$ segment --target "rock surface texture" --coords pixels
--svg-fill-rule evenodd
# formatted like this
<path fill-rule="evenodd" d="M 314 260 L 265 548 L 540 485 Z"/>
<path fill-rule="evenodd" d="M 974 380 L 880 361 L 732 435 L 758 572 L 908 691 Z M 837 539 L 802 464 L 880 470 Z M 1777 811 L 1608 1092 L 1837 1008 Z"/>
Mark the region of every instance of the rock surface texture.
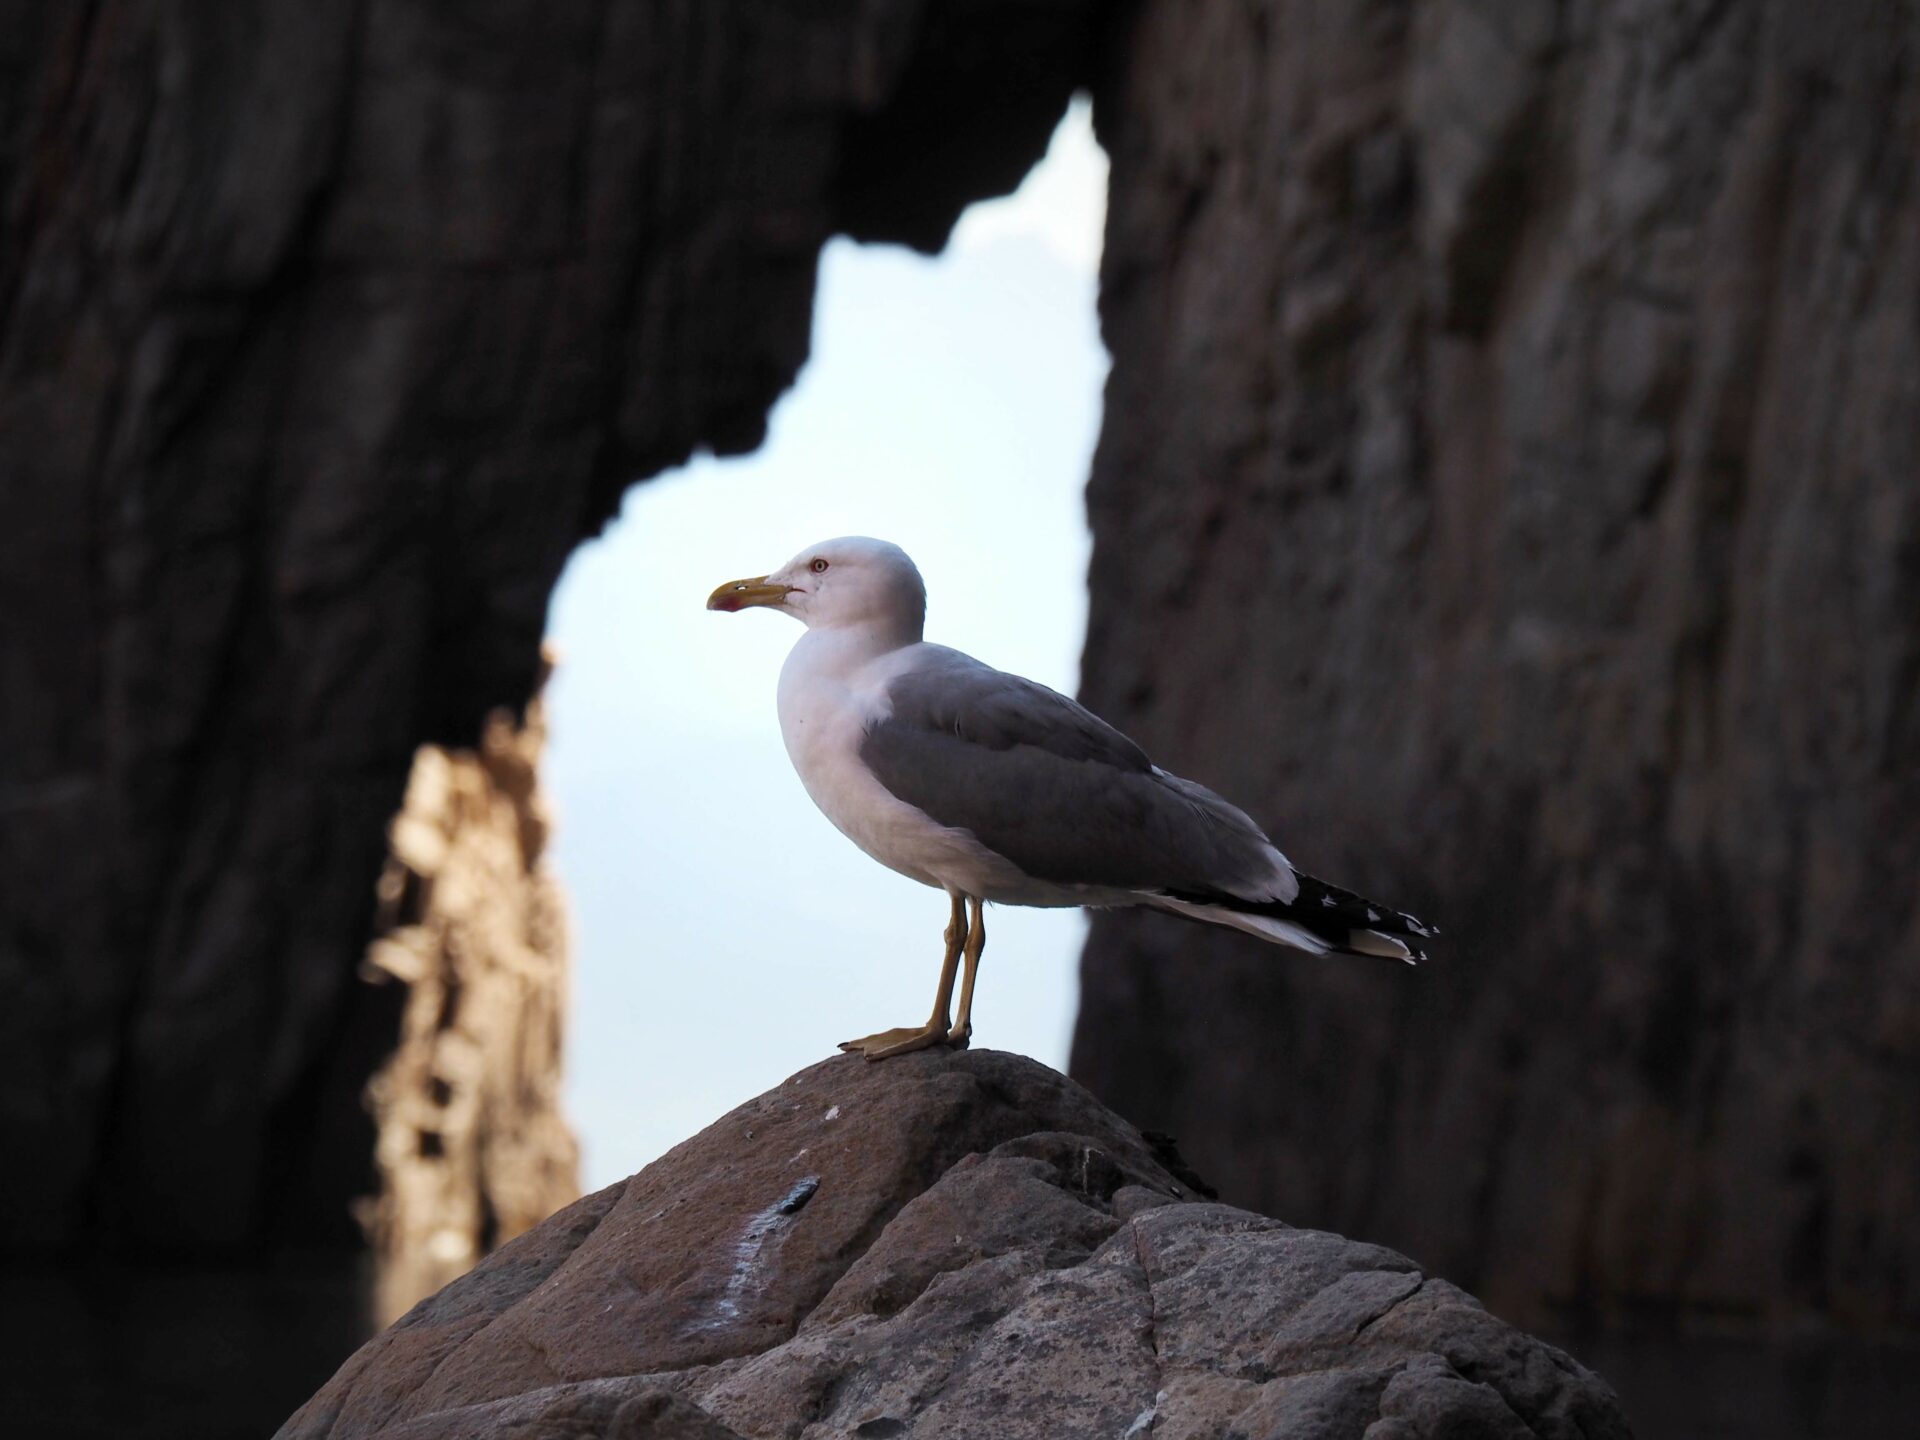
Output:
<path fill-rule="evenodd" d="M 388 823 L 419 744 L 471 745 L 490 710 L 529 697 L 549 591 L 570 549 L 611 514 L 625 485 L 707 448 L 746 451 L 806 354 L 817 252 L 834 233 L 936 246 L 966 202 L 1011 188 L 1041 151 L 1085 65 L 1093 0 L 709 0 L 273 1 L 243 5 L 37 0 L 6 5 L 0 32 L 0 456 L 0 1089 L 0 1152 L 34 1159 L 0 1171 L 0 1252 L 255 1251 L 269 1242 L 357 1244 L 347 1201 L 371 1189 L 373 1139 L 359 1095 L 399 1034 L 399 988 L 358 985 Z"/>
<path fill-rule="evenodd" d="M 1171 1130 L 1227 1197 L 1301 1222 L 1380 1237 L 1519 1316 L 1549 1307 L 1699 1309 L 1723 1318 L 1821 1312 L 1867 1326 L 1920 1324 L 1920 577 L 1920 8 L 1910 3 L 1576 3 L 1143 0 L 1110 44 L 1095 117 L 1113 162 L 1102 310 L 1114 370 L 1089 499 L 1095 542 L 1084 698 L 1169 765 L 1246 804 L 1304 867 L 1430 917 L 1447 931 L 1429 970 L 1311 962 L 1172 921 L 1100 918 L 1088 949 L 1072 1073 L 1141 1123 Z"/>
<path fill-rule="evenodd" d="M 1288 1436 L 1290 1440 L 1397 1440 L 1449 1436 L 1600 1440 L 1629 1434 L 1607 1386 L 1567 1357 L 1496 1320 L 1467 1295 L 1395 1253 L 1202 1200 L 1180 1160 L 1049 1069 L 1009 1054 L 926 1052 L 876 1066 L 845 1056 L 815 1066 L 729 1115 L 626 1182 L 584 1199 L 493 1255 L 365 1346 L 280 1432 L 282 1440 L 597 1436 L 697 1440 L 903 1436 L 1126 1437 Z"/>

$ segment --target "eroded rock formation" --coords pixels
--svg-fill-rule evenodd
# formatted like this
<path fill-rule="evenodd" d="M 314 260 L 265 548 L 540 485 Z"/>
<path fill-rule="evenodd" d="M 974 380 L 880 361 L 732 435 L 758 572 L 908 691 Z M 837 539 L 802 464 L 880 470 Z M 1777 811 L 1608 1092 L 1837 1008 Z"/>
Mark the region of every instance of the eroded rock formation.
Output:
<path fill-rule="evenodd" d="M 1920 1323 L 1920 1314 L 1920 544 L 1920 8 L 1895 4 L 1218 3 L 1146 0 L 1114 43 L 1095 113 L 1113 168 L 1102 316 L 1114 364 L 1090 499 L 1095 544 L 1084 697 L 1172 766 L 1243 800 L 1305 867 L 1428 915 L 1447 930 L 1430 970 L 1306 962 L 1172 921 L 1100 918 L 1087 953 L 1073 1072 L 1140 1122 L 1172 1129 L 1227 1196 L 1293 1220 L 1381 1237 L 1520 1315 L 1548 1306 L 1696 1308 L 1727 1318 L 1823 1312 L 1863 1324 Z"/>
<path fill-rule="evenodd" d="M 1046 1067 L 1006 1054 L 940 1051 L 875 1065 L 847 1056 L 816 1065 L 722 1119 L 629 1180 L 585 1199 L 496 1253 L 364 1347 L 280 1432 L 284 1440 L 395 1440 L 537 1434 L 727 1437 L 955 1436 L 1035 1437 L 1152 1435 L 1187 1440 L 1236 1433 L 1298 1437 L 1476 1435 L 1602 1440 L 1629 1434 L 1609 1389 L 1565 1355 L 1498 1322 L 1469 1297 L 1392 1252 L 1203 1201 L 1180 1160 Z"/>
<path fill-rule="evenodd" d="M 471 751 L 424 746 L 416 754 L 401 811 L 390 828 L 392 852 L 379 882 L 380 929 L 366 960 L 380 979 L 404 984 L 407 992 L 398 1047 L 367 1087 L 378 1135 L 379 1192 L 361 1209 L 378 1265 L 377 1311 L 383 1323 L 462 1272 L 497 1244 L 520 1234 L 579 1196 L 577 1145 L 560 1111 L 562 1038 L 569 984 L 563 895 L 544 855 L 551 821 L 537 771 L 546 736 L 544 704 L 537 695 L 521 718 L 497 709 Z"/>
<path fill-rule="evenodd" d="M 398 1035 L 400 988 L 358 984 L 385 831 L 420 743 L 472 744 L 488 712 L 529 696 L 548 594 L 569 549 L 610 515 L 624 486 L 705 448 L 747 450 L 806 353 L 817 251 L 835 232 L 935 246 L 967 201 L 1011 188 L 1037 156 L 1085 65 L 1093 0 L 887 0 L 795 5 L 748 0 L 514 0 L 477 7 L 410 0 L 273 0 L 243 6 L 59 0 L 10 8 L 0 32 L 0 456 L 0 616 L 6 656 L 0 694 L 0 1152 L 34 1159 L 0 1172 L 0 1250 L 254 1252 L 266 1244 L 356 1243 L 347 1202 L 370 1189 L 373 1140 L 359 1096 Z"/>

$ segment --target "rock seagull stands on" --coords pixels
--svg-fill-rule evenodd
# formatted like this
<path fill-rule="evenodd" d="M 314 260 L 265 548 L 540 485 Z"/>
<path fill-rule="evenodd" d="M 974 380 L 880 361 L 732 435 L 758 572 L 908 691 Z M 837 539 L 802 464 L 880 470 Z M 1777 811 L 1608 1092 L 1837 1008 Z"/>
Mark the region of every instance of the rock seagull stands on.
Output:
<path fill-rule="evenodd" d="M 1437 933 L 1416 919 L 1297 872 L 1248 816 L 1210 791 L 1155 766 L 1136 744 L 1068 697 L 922 639 L 926 589 L 914 564 L 897 545 L 849 536 L 813 546 L 770 575 L 725 583 L 708 597 L 709 610 L 778 609 L 807 626 L 780 673 L 778 710 L 785 746 L 809 795 L 835 826 L 881 864 L 950 895 L 951 915 L 933 1012 L 926 1025 L 889 1030 L 841 1044 L 876 1060 L 941 1044 L 966 1045 L 977 965 L 984 945 L 983 902 L 1053 907 L 1145 905 L 1233 928 L 1311 953 L 1352 953 L 1418 962 L 1426 956 L 1411 940 Z M 960 959 L 965 958 L 957 1021 L 948 1017 Z"/>

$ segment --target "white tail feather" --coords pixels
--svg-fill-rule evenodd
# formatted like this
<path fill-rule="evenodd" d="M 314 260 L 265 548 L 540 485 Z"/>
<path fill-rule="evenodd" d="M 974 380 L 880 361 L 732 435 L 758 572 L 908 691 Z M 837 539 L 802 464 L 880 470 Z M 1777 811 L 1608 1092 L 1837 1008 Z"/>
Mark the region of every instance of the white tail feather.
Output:
<path fill-rule="evenodd" d="M 1142 902 L 1193 919 L 1228 927 L 1313 954 L 1327 954 L 1338 950 L 1417 964 L 1421 957 L 1397 936 L 1364 927 L 1350 930 L 1345 945 L 1341 947 L 1293 922 L 1278 917 L 1246 913 L 1221 906 L 1200 904 L 1163 895 L 1141 894 Z"/>
<path fill-rule="evenodd" d="M 1328 954 L 1335 948 L 1326 940 L 1292 922 L 1278 918 L 1244 913 L 1222 907 L 1197 904 L 1164 896 L 1148 895 L 1142 897 L 1147 904 L 1193 919 L 1225 926 L 1314 954 Z M 1396 958 L 1408 958 L 1403 947 L 1394 953 Z"/>
<path fill-rule="evenodd" d="M 1410 947 L 1394 936 L 1370 929 L 1357 929 L 1350 932 L 1347 947 L 1358 953 L 1415 963 L 1415 957 Z"/>

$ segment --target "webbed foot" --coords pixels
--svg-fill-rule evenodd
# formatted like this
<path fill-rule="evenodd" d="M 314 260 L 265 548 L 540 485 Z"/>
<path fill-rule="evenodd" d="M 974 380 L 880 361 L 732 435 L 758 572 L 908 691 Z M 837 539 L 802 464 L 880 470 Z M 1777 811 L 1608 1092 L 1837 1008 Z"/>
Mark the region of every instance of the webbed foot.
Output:
<path fill-rule="evenodd" d="M 870 1062 L 950 1043 L 948 1026 L 943 1019 L 940 1023 L 931 1023 L 918 1027 L 900 1027 L 840 1043 L 839 1050 L 864 1054 Z"/>

